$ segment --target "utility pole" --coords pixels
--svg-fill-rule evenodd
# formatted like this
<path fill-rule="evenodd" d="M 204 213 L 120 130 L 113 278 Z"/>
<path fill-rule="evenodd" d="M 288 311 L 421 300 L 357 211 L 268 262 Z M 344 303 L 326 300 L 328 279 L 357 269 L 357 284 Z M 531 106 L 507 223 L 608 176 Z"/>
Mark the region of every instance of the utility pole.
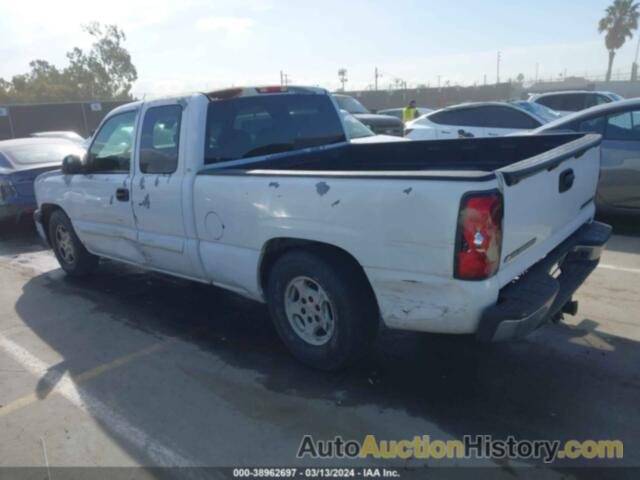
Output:
<path fill-rule="evenodd" d="M 638 78 L 638 58 L 640 51 L 640 35 L 638 35 L 638 42 L 636 47 L 635 58 L 633 64 L 632 63 L 631 81 L 636 81 Z"/>
<path fill-rule="evenodd" d="M 499 84 L 500 82 L 500 67 L 501 57 L 501 53 L 499 50 L 497 53 L 497 82 L 495 83 Z"/>
<path fill-rule="evenodd" d="M 290 75 L 281 70 L 280 73 L 280 82 L 281 86 L 287 86 L 291 81 Z"/>
<path fill-rule="evenodd" d="M 442 88 L 441 87 L 441 75 L 439 75 L 437 76 L 438 82 L 438 89 Z"/>
<path fill-rule="evenodd" d="M 382 74 L 379 72 L 378 67 L 375 67 L 374 78 L 374 88 L 377 92 L 378 88 L 378 79 L 382 77 Z"/>
<path fill-rule="evenodd" d="M 539 69 L 539 64 L 540 63 L 536 62 L 535 69 L 535 83 L 539 82 L 538 81 Z"/>
<path fill-rule="evenodd" d="M 340 81 L 342 85 L 342 90 L 344 93 L 345 89 L 345 83 L 348 81 L 347 76 L 347 69 L 343 68 L 342 68 L 338 70 L 338 74 Z"/>

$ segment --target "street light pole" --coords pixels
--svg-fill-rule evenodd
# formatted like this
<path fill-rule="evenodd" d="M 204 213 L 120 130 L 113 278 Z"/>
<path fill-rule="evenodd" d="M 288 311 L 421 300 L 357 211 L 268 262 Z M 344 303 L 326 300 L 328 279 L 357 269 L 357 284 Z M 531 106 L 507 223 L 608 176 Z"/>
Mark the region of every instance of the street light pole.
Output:
<path fill-rule="evenodd" d="M 640 35 L 638 35 L 638 40 L 636 48 L 635 57 L 634 61 L 632 65 L 631 81 L 636 81 L 637 79 L 638 67 L 638 58 L 640 51 Z"/>

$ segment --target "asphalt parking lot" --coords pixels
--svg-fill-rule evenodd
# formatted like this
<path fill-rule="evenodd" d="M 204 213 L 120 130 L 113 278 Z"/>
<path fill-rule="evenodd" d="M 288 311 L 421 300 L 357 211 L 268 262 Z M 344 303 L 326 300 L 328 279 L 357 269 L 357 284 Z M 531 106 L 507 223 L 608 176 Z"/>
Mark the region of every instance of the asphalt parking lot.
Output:
<path fill-rule="evenodd" d="M 323 461 L 299 461 L 294 457 L 304 434 L 326 439 L 339 435 L 360 440 L 367 433 L 391 439 L 427 434 L 444 440 L 474 434 L 533 439 L 620 439 L 625 443 L 624 459 L 553 464 L 558 479 L 582 476 L 561 468 L 569 465 L 640 466 L 640 228 L 637 222 L 614 219 L 616 231 L 599 267 L 577 295 L 581 311 L 561 324 L 546 326 L 522 342 L 480 346 L 466 338 L 383 332 L 371 357 L 359 367 L 339 374 L 318 373 L 301 366 L 288 355 L 270 324 L 264 307 L 221 290 L 104 261 L 95 276 L 78 282 L 64 277 L 51 253 L 40 246 L 30 225 L 2 225 L 0 233 L 0 466 L 122 466 L 151 465 L 262 466 L 325 465 Z M 467 465 L 494 466 L 489 460 L 426 461 L 427 466 Z M 514 466 L 531 464 L 504 461 L 498 465 L 506 478 L 518 478 L 522 471 L 511 471 Z M 392 464 L 406 468 L 421 464 L 414 460 Z"/>

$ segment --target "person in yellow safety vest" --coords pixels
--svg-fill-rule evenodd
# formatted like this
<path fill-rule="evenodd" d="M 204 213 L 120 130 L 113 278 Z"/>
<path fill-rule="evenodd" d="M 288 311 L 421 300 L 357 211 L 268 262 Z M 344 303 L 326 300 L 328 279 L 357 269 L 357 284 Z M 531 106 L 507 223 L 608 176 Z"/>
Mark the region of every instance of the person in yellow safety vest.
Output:
<path fill-rule="evenodd" d="M 419 116 L 415 100 L 411 100 L 408 107 L 403 108 L 402 115 L 402 119 L 404 123 L 406 123 L 417 118 Z"/>

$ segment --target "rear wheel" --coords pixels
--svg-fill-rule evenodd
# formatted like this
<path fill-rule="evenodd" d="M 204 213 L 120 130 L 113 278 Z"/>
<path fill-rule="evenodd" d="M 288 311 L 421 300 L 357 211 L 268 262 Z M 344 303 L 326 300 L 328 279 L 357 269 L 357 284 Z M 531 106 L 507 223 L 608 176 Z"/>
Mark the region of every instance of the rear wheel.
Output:
<path fill-rule="evenodd" d="M 349 262 L 341 262 L 324 255 L 299 250 L 286 253 L 275 262 L 268 278 L 267 296 L 271 315 L 279 335 L 293 355 L 305 364 L 320 370 L 337 370 L 345 367 L 362 357 L 375 339 L 378 327 L 378 313 L 375 299 L 361 271 Z"/>
<path fill-rule="evenodd" d="M 71 276 L 81 277 L 90 274 L 98 265 L 99 258 L 88 252 L 77 237 L 69 219 L 65 213 L 60 210 L 56 210 L 51 215 L 49 222 L 49 236 L 51 244 L 58 261 L 65 272 Z"/>

